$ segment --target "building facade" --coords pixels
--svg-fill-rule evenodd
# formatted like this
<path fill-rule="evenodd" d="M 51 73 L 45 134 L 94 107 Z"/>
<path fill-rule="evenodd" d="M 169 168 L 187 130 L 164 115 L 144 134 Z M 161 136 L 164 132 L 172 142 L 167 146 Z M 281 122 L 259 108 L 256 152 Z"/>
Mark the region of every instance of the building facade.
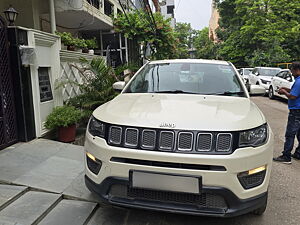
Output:
<path fill-rule="evenodd" d="M 60 39 L 54 32 L 59 31 L 69 31 L 75 36 L 86 38 L 96 38 L 99 46 L 94 52 L 106 59 L 109 51 L 113 66 L 128 62 L 128 40 L 121 35 L 113 32 L 113 22 L 111 17 L 130 9 L 132 3 L 128 0 L 122 0 L 120 5 L 119 0 L 23 0 L 0 0 L 0 13 L 13 6 L 19 13 L 14 26 L 8 26 L 3 14 L 0 14 L 0 131 L 0 150 L 18 141 L 28 141 L 48 133 L 44 126 L 46 118 L 56 106 L 62 105 L 65 100 L 79 93 L 78 88 L 70 86 L 56 89 L 56 84 L 62 79 L 69 79 L 79 82 L 83 81 L 79 73 L 70 65 L 79 65 L 79 59 L 83 57 L 89 60 L 97 56 L 67 50 L 62 47 Z"/>

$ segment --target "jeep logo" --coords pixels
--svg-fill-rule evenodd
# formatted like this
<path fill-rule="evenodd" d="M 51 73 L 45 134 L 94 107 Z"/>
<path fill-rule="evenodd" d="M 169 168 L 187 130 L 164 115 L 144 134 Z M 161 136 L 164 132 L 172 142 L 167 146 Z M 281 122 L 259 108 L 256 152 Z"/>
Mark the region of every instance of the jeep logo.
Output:
<path fill-rule="evenodd" d="M 176 127 L 175 123 L 169 123 L 163 122 L 165 123 L 161 123 L 159 126 L 159 127 L 164 128 L 175 128 Z"/>

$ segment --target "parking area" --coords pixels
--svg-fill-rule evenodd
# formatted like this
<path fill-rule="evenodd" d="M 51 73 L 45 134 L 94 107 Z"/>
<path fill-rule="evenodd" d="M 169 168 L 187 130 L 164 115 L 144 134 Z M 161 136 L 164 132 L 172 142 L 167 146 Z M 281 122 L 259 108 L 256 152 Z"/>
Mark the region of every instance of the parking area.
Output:
<path fill-rule="evenodd" d="M 28 143 L 15 145 L 0 152 L 0 225 L 23 224 L 49 224 L 53 225 L 70 224 L 125 225 L 164 225 L 195 224 L 216 225 L 220 224 L 241 225 L 282 225 L 295 225 L 300 223 L 300 210 L 298 206 L 300 201 L 300 179 L 299 175 L 300 167 L 300 161 L 293 161 L 291 165 L 286 165 L 274 163 L 270 185 L 268 209 L 263 216 L 246 215 L 228 219 L 200 217 L 121 208 L 115 208 L 99 204 L 96 197 L 85 188 L 83 177 L 83 147 L 71 145 L 41 139 Z M 274 154 L 277 155 L 281 152 L 284 140 L 284 134 L 288 111 L 286 101 L 280 100 L 270 100 L 266 97 L 253 97 L 252 99 L 264 113 L 275 135 L 275 145 Z"/>

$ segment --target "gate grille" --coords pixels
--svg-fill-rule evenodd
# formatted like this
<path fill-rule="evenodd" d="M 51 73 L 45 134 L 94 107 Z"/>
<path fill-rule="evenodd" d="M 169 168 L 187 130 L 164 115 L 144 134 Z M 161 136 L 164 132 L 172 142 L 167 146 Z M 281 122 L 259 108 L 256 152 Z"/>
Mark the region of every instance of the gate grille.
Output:
<path fill-rule="evenodd" d="M 17 130 L 15 109 L 14 100 L 13 88 L 12 81 L 9 64 L 8 44 L 7 33 L 7 29 L 3 18 L 0 15 L 0 149 L 2 149 L 9 145 L 14 144 L 17 140 Z"/>

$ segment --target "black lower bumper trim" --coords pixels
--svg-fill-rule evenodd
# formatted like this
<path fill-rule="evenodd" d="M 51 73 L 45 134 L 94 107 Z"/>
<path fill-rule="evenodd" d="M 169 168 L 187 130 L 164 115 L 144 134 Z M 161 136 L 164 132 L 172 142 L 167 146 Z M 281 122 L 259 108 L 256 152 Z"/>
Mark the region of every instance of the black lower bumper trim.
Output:
<path fill-rule="evenodd" d="M 109 195 L 110 188 L 114 185 L 121 185 L 128 186 L 129 182 L 127 179 L 114 177 L 109 177 L 104 180 L 101 184 L 97 184 L 90 179 L 89 177 L 85 176 L 85 183 L 88 189 L 93 192 L 98 194 L 100 198 L 103 202 L 115 205 L 127 207 L 131 207 L 145 209 L 175 213 L 179 213 L 195 215 L 200 215 L 222 217 L 232 217 L 237 216 L 251 212 L 259 208 L 264 206 L 267 202 L 267 192 L 255 197 L 247 199 L 240 199 L 233 193 L 229 190 L 224 188 L 218 187 L 202 187 L 202 193 L 213 194 L 223 196 L 227 204 L 227 208 L 223 209 L 200 207 L 194 205 L 182 204 L 177 204 L 168 202 L 149 201 L 149 200 L 126 198 L 120 197 L 116 197 Z"/>

